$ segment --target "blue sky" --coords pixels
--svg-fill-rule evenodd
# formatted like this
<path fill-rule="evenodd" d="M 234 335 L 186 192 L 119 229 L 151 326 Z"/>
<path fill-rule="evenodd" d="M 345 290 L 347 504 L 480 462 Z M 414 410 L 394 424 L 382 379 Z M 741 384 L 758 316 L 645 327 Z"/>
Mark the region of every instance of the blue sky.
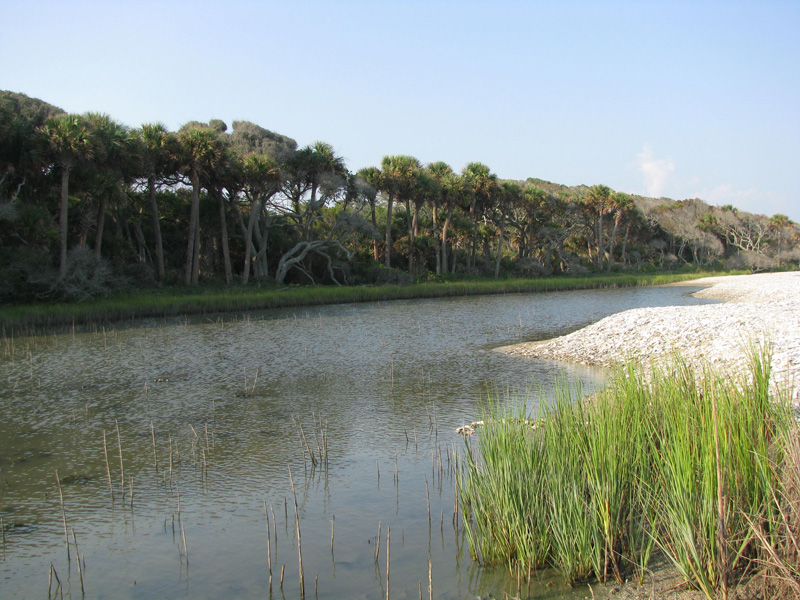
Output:
<path fill-rule="evenodd" d="M 174 131 L 189 120 L 248 120 L 307 144 L 320 139 L 333 145 L 352 170 L 378 164 L 386 154 L 412 154 L 425 163 L 442 159 L 458 171 L 470 161 L 483 161 L 502 178 L 536 177 L 569 185 L 602 183 L 620 191 L 679 199 L 695 197 L 764 214 L 783 213 L 800 222 L 800 1 L 518 1 L 254 1 L 2 1 L 3 26 L 0 35 L 0 87 L 38 97 L 71 112 L 100 111 L 132 127 L 159 120 Z"/>

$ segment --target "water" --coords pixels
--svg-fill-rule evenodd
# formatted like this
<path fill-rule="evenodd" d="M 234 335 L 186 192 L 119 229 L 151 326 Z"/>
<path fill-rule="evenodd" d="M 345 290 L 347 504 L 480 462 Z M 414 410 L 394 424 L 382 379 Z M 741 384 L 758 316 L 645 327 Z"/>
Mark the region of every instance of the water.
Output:
<path fill-rule="evenodd" d="M 491 349 L 516 342 L 558 336 L 629 307 L 705 303 L 688 295 L 700 288 L 654 288 L 387 302 L 143 323 L 135 328 L 5 341 L 0 362 L 0 515 L 3 521 L 0 598 L 45 596 L 51 563 L 61 580 L 64 597 L 82 597 L 72 530 L 83 561 L 86 598 L 270 598 L 266 509 L 269 515 L 272 597 L 300 597 L 294 497 L 288 472 L 294 480 L 307 596 L 325 598 L 377 598 L 386 596 L 386 544 L 390 533 L 389 589 L 392 598 L 428 598 L 430 558 L 434 598 L 518 595 L 517 584 L 504 569 L 483 569 L 472 562 L 462 528 L 453 522 L 455 496 L 450 468 L 452 452 L 464 445 L 454 428 L 478 418 L 488 393 L 533 389 L 536 400 L 564 378 L 592 390 L 603 383 L 601 370 L 504 355 Z M 543 572 L 540 580 L 522 588 L 522 598 L 583 598 L 586 590 L 570 590 L 555 573 Z M 321 447 L 324 429 L 328 463 L 313 465 L 304 450 Z M 64 538 L 64 519 L 69 532 L 70 560 Z M 380 553 L 374 559 L 380 529 Z"/>

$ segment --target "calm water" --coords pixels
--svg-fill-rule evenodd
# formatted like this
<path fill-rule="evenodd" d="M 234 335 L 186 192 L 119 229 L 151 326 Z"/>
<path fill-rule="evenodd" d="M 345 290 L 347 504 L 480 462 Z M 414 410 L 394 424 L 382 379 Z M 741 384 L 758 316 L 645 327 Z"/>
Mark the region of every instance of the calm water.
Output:
<path fill-rule="evenodd" d="M 471 561 L 463 529 L 453 523 L 455 496 L 449 466 L 453 449 L 464 445 L 453 429 L 478 418 L 488 393 L 532 389 L 545 396 L 563 377 L 592 389 L 603 383 L 600 370 L 509 356 L 492 351 L 494 347 L 562 334 L 631 307 L 702 303 L 688 294 L 700 288 L 656 288 L 388 302 L 254 313 L 210 319 L 144 323 L 134 328 L 3 342 L 0 360 L 0 510 L 4 530 L 0 559 L 0 598 L 46 597 L 51 564 L 62 581 L 64 597 L 81 598 L 81 586 L 72 531 L 81 555 L 86 598 L 296 598 L 300 596 L 294 501 L 289 472 L 295 484 L 307 597 L 328 598 L 380 598 L 386 596 L 386 544 L 390 527 L 390 595 L 395 598 L 428 598 L 430 558 L 434 598 L 517 595 L 517 584 L 502 570 L 481 569 Z M 583 598 L 585 590 L 571 590 L 548 572 L 520 595 L 538 598 Z M 329 462 L 314 467 L 303 450 L 321 445 L 324 428 Z M 266 507 L 269 519 L 273 583 L 270 597 Z M 71 561 L 64 541 L 64 518 L 69 532 Z M 374 559 L 380 529 L 380 552 Z"/>

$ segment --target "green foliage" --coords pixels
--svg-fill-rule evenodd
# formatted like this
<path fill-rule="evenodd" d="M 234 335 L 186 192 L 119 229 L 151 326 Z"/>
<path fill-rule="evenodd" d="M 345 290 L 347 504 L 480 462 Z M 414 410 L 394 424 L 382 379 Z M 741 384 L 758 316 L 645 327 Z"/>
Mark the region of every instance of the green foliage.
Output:
<path fill-rule="evenodd" d="M 484 564 L 509 563 L 524 574 L 546 562 L 560 571 L 568 582 L 614 577 L 618 582 L 635 574 L 641 579 L 656 545 L 690 584 L 712 599 L 723 582 L 759 554 L 750 523 L 773 522 L 780 513 L 780 482 L 775 466 L 782 463 L 784 434 L 791 422 L 786 401 L 769 399 L 770 349 L 756 346 L 753 350 L 749 373 L 733 379 L 708 368 L 697 374 L 678 358 L 645 378 L 643 371 L 629 365 L 616 373 L 609 387 L 587 402 L 576 391 L 561 389 L 552 404 L 541 398 L 539 413 L 532 419 L 518 411 L 515 418 L 497 401 L 480 431 L 479 452 L 466 451 L 459 479 L 459 493 L 467 523 L 472 556 Z M 526 406 L 526 397 L 515 403 Z"/>
<path fill-rule="evenodd" d="M 194 285 L 223 276 L 229 285 L 254 279 L 264 284 L 299 243 L 315 242 L 316 247 L 279 274 L 288 281 L 332 284 L 331 268 L 358 273 L 367 259 L 391 266 L 406 265 L 410 276 L 419 277 L 430 271 L 434 277 L 517 275 L 539 277 L 552 273 L 627 272 L 643 268 L 678 269 L 687 264 L 698 266 L 719 262 L 759 269 L 796 266 L 800 253 L 796 249 L 800 227 L 778 214 L 770 219 L 734 210 L 711 207 L 696 198 L 678 202 L 624 195 L 605 186 L 565 186 L 532 177 L 525 181 L 501 180 L 485 163 L 471 162 L 458 173 L 441 160 L 423 166 L 413 155 L 386 155 L 380 165 L 352 174 L 331 145 L 320 141 L 299 149 L 295 140 L 246 121 L 190 121 L 174 133 L 158 123 L 144 124 L 133 132 L 103 113 L 69 114 L 36 98 L 0 91 L 0 243 L 15 247 L 28 246 L 51 253 L 51 262 L 60 266 L 54 278 L 64 278 L 68 250 L 84 245 L 122 270 L 145 263 L 157 272 L 157 285 L 182 279 Z M 15 285 L 20 301 L 42 297 L 37 287 L 27 290 Z M 38 214 L 34 224 L 20 216 Z"/>

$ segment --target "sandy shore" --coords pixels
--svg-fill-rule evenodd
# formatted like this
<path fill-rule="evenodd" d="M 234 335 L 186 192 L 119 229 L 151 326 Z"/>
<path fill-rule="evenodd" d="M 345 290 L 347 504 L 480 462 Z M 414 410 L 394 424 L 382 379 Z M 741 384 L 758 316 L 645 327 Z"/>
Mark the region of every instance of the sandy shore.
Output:
<path fill-rule="evenodd" d="M 753 341 L 760 342 L 767 340 L 772 344 L 773 385 L 795 384 L 800 384 L 800 272 L 706 278 L 682 284 L 711 286 L 695 294 L 700 297 L 721 299 L 723 303 L 694 306 L 647 308 L 629 310 L 611 316 L 566 336 L 540 342 L 526 343 L 502 349 L 510 354 L 568 361 L 601 366 L 611 366 L 626 359 L 648 364 L 670 358 L 676 352 L 693 364 L 710 363 L 723 372 L 733 374 L 744 371 L 748 362 L 747 351 Z M 794 400 L 798 401 L 798 391 L 795 385 Z"/>

